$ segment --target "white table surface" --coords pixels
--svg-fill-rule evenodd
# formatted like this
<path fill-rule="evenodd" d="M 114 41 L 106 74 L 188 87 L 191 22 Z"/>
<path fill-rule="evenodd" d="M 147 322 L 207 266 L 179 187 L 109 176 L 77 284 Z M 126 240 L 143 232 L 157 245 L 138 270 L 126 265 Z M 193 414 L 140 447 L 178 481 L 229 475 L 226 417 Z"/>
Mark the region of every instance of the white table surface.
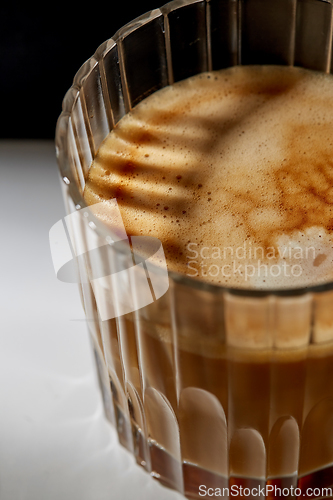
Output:
<path fill-rule="evenodd" d="M 62 200 L 53 145 L 52 141 L 0 141 L 1 263 L 0 297 L 1 311 L 0 350 L 0 500 L 182 500 L 182 496 L 163 487 L 136 465 L 132 456 L 118 444 L 115 430 L 104 418 L 87 331 L 76 285 L 59 282 L 55 277 L 49 250 L 48 235 L 50 227 L 65 215 Z"/>

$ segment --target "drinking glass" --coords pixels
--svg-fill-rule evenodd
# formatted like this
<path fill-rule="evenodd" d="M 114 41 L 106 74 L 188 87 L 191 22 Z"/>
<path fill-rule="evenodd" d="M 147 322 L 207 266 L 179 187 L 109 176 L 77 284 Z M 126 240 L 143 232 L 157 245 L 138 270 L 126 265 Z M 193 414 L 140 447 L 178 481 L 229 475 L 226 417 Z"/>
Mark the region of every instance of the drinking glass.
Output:
<path fill-rule="evenodd" d="M 70 237 L 76 254 L 79 288 L 96 359 L 106 416 L 117 429 L 120 443 L 133 453 L 137 462 L 151 475 L 189 498 L 201 498 L 209 488 L 249 488 L 270 485 L 269 496 L 279 496 L 277 488 L 300 488 L 301 493 L 311 497 L 308 488 L 333 487 L 333 282 L 301 289 L 267 290 L 244 290 L 210 284 L 169 271 L 167 286 L 148 301 L 149 292 L 156 291 L 163 277 L 157 265 L 140 262 L 126 241 L 101 222 L 92 207 L 87 207 L 83 194 L 89 168 L 103 140 L 125 114 L 143 99 L 159 89 L 196 74 L 237 65 L 293 65 L 328 73 L 332 67 L 332 3 L 323 0 L 175 0 L 134 20 L 101 45 L 75 76 L 73 85 L 65 96 L 56 131 L 56 148 L 67 212 L 71 214 Z M 98 288 L 95 281 L 125 271 L 125 279 L 107 281 Z"/>

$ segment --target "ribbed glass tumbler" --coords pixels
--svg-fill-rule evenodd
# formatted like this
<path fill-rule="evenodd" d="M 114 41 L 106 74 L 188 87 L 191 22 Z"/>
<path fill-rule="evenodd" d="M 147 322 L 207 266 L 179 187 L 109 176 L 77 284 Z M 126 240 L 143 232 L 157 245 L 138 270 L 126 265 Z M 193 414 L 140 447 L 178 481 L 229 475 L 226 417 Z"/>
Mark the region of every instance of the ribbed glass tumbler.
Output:
<path fill-rule="evenodd" d="M 144 305 L 140 299 L 140 281 L 146 275 L 150 290 L 160 271 L 152 264 L 145 266 L 134 260 L 130 249 L 104 226 L 85 203 L 83 192 L 89 168 L 101 143 L 121 118 L 145 97 L 163 87 L 196 74 L 240 64 L 261 64 L 294 65 L 330 73 L 332 66 L 332 3 L 324 0 L 176 0 L 133 21 L 100 46 L 94 55 L 80 69 L 63 101 L 63 111 L 57 124 L 56 145 L 65 201 L 69 214 L 85 212 L 76 226 L 73 222 L 72 242 L 77 249 L 81 296 L 94 349 L 107 416 L 117 428 L 120 442 L 135 455 L 137 462 L 162 483 L 177 490 L 189 498 L 199 498 L 220 488 L 224 496 L 242 486 L 245 497 L 249 488 L 252 496 L 279 496 L 279 488 L 311 496 L 309 488 L 333 488 L 333 284 L 294 290 L 257 292 L 232 289 L 206 284 L 176 273 L 169 273 L 167 287 Z M 126 277 L 111 286 L 123 286 L 136 307 L 125 309 L 122 294 L 105 286 L 97 289 L 93 280 L 118 273 L 127 269 Z M 131 274 L 130 266 L 140 268 L 140 277 Z M 105 318 L 100 307 L 112 312 Z M 329 496 L 328 489 L 322 492 L 316 497 Z"/>

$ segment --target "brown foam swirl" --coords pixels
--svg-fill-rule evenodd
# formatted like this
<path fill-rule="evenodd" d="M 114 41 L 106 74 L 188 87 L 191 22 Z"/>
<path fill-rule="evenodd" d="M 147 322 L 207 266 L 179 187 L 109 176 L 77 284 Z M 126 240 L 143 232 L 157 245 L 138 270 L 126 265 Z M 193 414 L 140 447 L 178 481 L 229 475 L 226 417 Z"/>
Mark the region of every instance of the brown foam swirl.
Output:
<path fill-rule="evenodd" d="M 163 243 L 169 268 L 203 279 L 238 286 L 290 286 L 291 282 L 283 276 L 273 280 L 268 277 L 246 279 L 238 272 L 216 273 L 216 269 L 232 265 L 238 247 L 261 248 L 260 261 L 269 264 L 302 265 L 302 275 L 292 279 L 294 286 L 332 278 L 333 190 L 333 80 L 330 76 L 290 67 L 237 67 L 226 70 L 196 76 L 155 93 L 140 104 L 122 120 L 103 144 L 89 173 L 85 196 L 88 204 L 104 201 L 107 221 L 107 200 L 117 198 L 128 235 L 146 234 L 158 237 Z M 309 246 L 316 248 L 309 258 L 300 260 L 290 249 Z M 251 252 L 247 252 L 241 263 L 254 265 L 255 260 Z M 200 272 L 201 261 L 207 269 L 215 265 L 213 276 Z M 197 252 L 198 258 L 196 266 L 192 263 Z"/>
<path fill-rule="evenodd" d="M 237 216 L 238 221 L 245 226 L 249 238 L 267 248 L 275 245 L 278 237 L 282 235 L 293 235 L 295 231 L 304 232 L 315 225 L 323 228 L 330 234 L 333 230 L 333 145 L 332 128 L 324 124 L 316 125 L 315 135 L 310 131 L 308 125 L 290 125 L 289 130 L 285 130 L 287 137 L 285 152 L 285 157 L 279 165 L 266 174 L 271 177 L 270 195 L 263 194 L 266 186 L 258 186 L 258 191 L 240 189 L 236 186 L 231 190 L 233 211 Z"/>

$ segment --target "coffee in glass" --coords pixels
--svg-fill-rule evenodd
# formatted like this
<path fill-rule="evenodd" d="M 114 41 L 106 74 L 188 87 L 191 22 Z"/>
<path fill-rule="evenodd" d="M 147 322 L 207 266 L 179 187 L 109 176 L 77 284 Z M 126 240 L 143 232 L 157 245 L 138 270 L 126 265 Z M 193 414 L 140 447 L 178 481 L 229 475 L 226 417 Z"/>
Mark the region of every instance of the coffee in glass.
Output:
<path fill-rule="evenodd" d="M 273 485 L 284 487 L 319 488 L 333 486 L 332 399 L 332 349 L 333 321 L 332 306 L 331 190 L 330 77 L 286 66 L 294 65 L 329 73 L 332 5 L 322 1 L 272 2 L 268 10 L 262 2 L 212 2 L 173 2 L 126 27 L 102 47 L 77 76 L 76 83 L 65 101 L 65 111 L 58 124 L 59 157 L 70 210 L 103 201 L 116 197 L 129 235 L 157 235 L 162 241 L 169 268 L 169 290 L 163 296 L 138 310 L 102 321 L 90 282 L 96 262 L 87 261 L 80 271 L 89 278 L 81 288 L 89 322 L 109 417 L 114 419 L 121 442 L 134 452 L 138 462 L 164 483 L 192 498 L 200 498 L 200 485 L 213 488 Z M 120 249 L 109 258 L 107 251 L 100 252 L 100 261 L 109 274 L 123 265 L 127 257 Z M 117 229 L 89 214 L 90 227 L 104 242 Z M 157 89 L 173 84 L 160 95 L 174 94 L 177 113 L 172 110 L 172 98 L 162 99 L 154 117 L 143 99 L 150 93 L 154 107 L 159 100 Z M 174 93 L 193 92 L 197 81 L 203 90 L 195 106 L 182 93 L 180 105 Z M 221 111 L 216 104 L 217 92 L 225 94 L 225 106 Z M 210 155 L 217 153 L 224 175 Z M 172 122 L 181 107 L 186 112 L 178 117 L 181 124 Z M 214 88 L 215 98 L 209 105 L 209 90 Z M 218 73 L 210 72 L 232 65 L 236 67 Z M 217 136 L 223 137 L 222 147 L 215 144 Z M 88 238 L 86 227 L 77 238 Z M 239 62 L 258 66 L 240 68 Z M 201 76 L 174 84 L 201 72 Z M 110 138 L 100 146 L 112 127 Z M 219 117 L 214 126 L 211 116 Z M 109 379 L 113 405 L 108 391 Z M 133 120 L 127 113 L 133 108 Z"/>

